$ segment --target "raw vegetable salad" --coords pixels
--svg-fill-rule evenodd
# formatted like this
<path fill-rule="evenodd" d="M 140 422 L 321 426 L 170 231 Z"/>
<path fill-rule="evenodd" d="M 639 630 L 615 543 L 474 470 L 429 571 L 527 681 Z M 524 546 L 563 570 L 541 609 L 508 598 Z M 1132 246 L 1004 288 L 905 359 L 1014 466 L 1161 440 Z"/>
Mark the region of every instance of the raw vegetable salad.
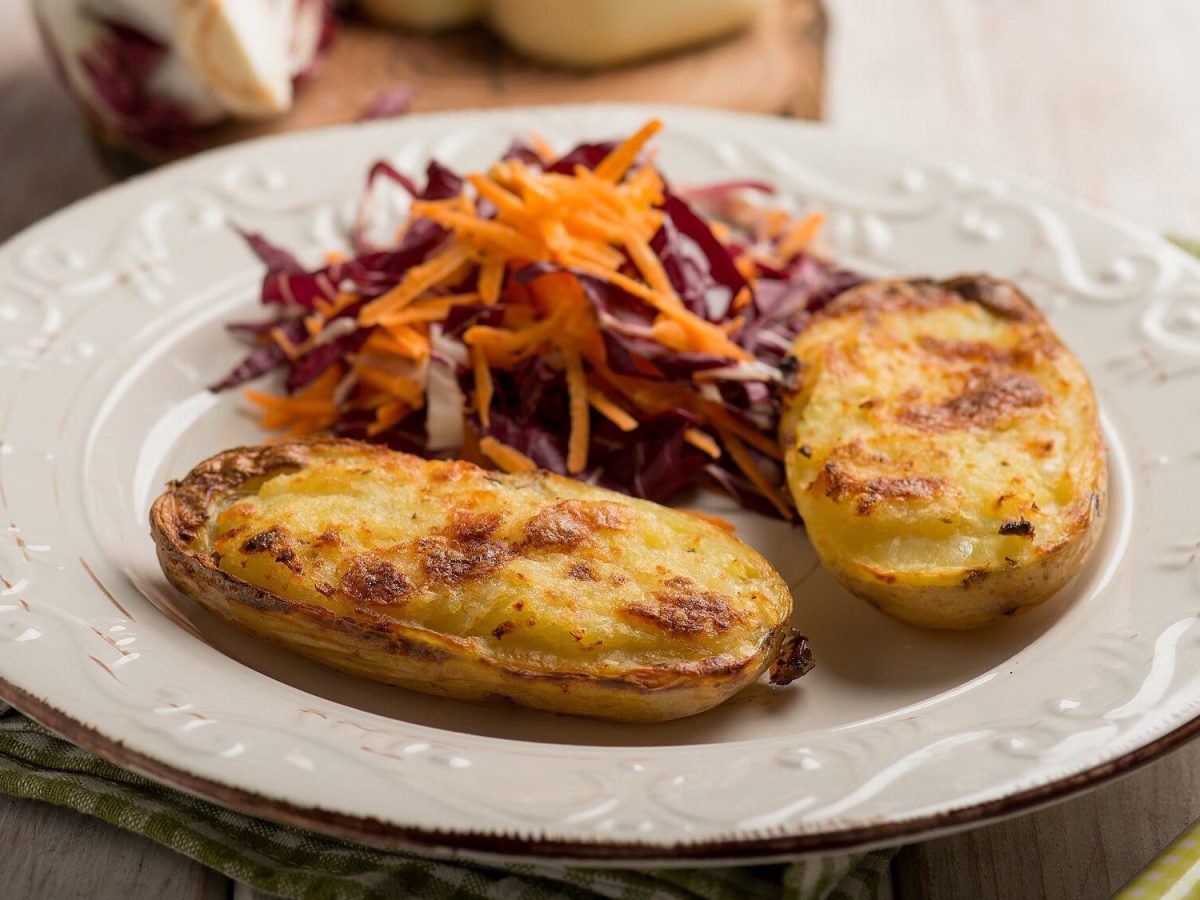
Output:
<path fill-rule="evenodd" d="M 276 370 L 284 372 L 283 393 L 247 390 L 267 429 L 297 436 L 326 431 L 428 456 L 456 455 L 511 472 L 541 467 L 651 500 L 664 500 L 687 486 L 706 485 L 724 491 L 749 508 L 789 519 L 795 517 L 784 482 L 776 434 L 790 346 L 810 314 L 862 279 L 813 253 L 812 246 L 822 221 L 819 212 L 797 218 L 747 196 L 770 197 L 771 187 L 753 182 L 726 183 L 679 193 L 666 183 L 645 147 L 661 124 L 652 120 L 624 142 L 584 144 L 559 157 L 537 138 L 516 144 L 485 173 L 461 176 L 432 161 L 422 188 L 383 162 L 371 170 L 367 196 L 385 179 L 412 194 L 410 213 L 393 246 L 373 246 L 357 228 L 352 257 L 330 254 L 326 265 L 313 271 L 257 234 L 244 236 L 267 267 L 260 298 L 276 315 L 267 322 L 230 324 L 228 329 L 255 345 L 247 357 L 212 390 L 224 391 Z"/>

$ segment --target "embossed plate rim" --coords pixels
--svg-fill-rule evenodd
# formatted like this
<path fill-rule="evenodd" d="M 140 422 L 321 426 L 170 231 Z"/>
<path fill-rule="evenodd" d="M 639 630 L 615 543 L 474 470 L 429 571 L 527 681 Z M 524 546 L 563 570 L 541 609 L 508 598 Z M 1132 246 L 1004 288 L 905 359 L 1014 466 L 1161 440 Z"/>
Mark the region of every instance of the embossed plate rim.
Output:
<path fill-rule="evenodd" d="M 484 831 L 450 831 L 399 826 L 367 817 L 346 816 L 327 809 L 300 806 L 205 778 L 140 753 L 61 712 L 53 706 L 0 677 L 0 699 L 84 749 L 125 768 L 248 815 L 389 848 L 417 850 L 452 857 L 460 854 L 503 862 L 518 857 L 614 867 L 637 861 L 664 868 L 781 862 L 801 857 L 851 850 L 867 850 L 903 842 L 930 839 L 1024 814 L 1070 799 L 1131 774 L 1196 738 L 1200 731 L 1200 714 L 1152 743 L 1106 763 L 1068 777 L 994 800 L 919 817 L 827 832 L 750 838 L 689 840 L 666 846 L 659 844 L 527 838 Z"/>

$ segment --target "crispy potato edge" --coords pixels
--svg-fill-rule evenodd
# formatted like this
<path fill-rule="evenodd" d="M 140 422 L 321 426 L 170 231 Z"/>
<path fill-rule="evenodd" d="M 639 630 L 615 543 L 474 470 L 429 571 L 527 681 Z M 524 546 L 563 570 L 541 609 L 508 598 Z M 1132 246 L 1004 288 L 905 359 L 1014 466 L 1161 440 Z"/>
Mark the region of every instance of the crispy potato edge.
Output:
<path fill-rule="evenodd" d="M 921 627 L 949 630 L 969 630 L 994 625 L 1037 606 L 1055 595 L 1082 570 L 1103 529 L 1107 506 L 1106 480 L 1102 474 L 1101 483 L 1088 506 L 1088 511 L 1066 537 L 1043 552 L 1033 564 L 1014 568 L 968 568 L 942 573 L 924 583 L 897 583 L 892 573 L 877 571 L 866 565 L 845 566 L 822 556 L 822 561 L 852 593 L 900 620 Z"/>

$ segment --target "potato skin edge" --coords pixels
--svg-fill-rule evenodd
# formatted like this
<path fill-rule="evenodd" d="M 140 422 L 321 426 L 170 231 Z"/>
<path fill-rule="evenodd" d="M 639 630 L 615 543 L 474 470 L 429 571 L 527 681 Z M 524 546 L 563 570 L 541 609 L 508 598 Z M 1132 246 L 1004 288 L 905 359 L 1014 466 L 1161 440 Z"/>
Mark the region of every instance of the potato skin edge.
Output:
<path fill-rule="evenodd" d="M 721 657 L 690 663 L 629 669 L 619 677 L 600 677 L 584 672 L 555 671 L 489 658 L 474 641 L 383 619 L 373 625 L 342 617 L 320 607 L 294 602 L 245 582 L 219 568 L 210 555 L 195 553 L 187 547 L 212 500 L 252 479 L 304 467 L 315 447 L 384 453 L 389 451 L 348 440 L 333 439 L 230 449 L 199 464 L 184 479 L 171 483 L 150 509 L 150 526 L 161 568 L 172 585 L 210 612 L 257 636 L 343 671 L 431 694 L 487 703 L 517 704 L 556 712 L 634 722 L 663 721 L 697 714 L 718 705 L 761 676 L 789 631 L 786 619 L 765 635 L 753 655 L 745 659 Z"/>
<path fill-rule="evenodd" d="M 878 572 L 863 564 L 843 564 L 845 558 L 825 552 L 813 541 L 822 563 L 852 593 L 899 620 L 915 626 L 948 630 L 968 630 L 995 625 L 1041 604 L 1057 593 L 1081 570 L 1102 533 L 1107 501 L 1103 466 L 1100 481 L 1085 520 L 1072 534 L 1044 552 L 1033 564 L 1012 568 L 965 568 L 920 579 L 906 573 Z"/>

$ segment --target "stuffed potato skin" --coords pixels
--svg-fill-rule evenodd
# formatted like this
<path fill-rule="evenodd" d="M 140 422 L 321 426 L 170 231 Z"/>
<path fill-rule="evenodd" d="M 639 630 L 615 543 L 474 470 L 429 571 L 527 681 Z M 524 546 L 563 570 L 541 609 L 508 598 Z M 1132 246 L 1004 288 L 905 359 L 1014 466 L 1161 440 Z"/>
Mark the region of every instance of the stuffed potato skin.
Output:
<path fill-rule="evenodd" d="M 497 700 L 563 712 L 631 721 L 657 721 L 695 714 L 718 704 L 757 678 L 773 663 L 772 681 L 787 683 L 810 665 L 805 645 L 787 626 L 792 602 L 787 587 L 765 560 L 725 532 L 695 517 L 547 473 L 500 475 L 461 461 L 429 461 L 352 441 L 328 440 L 235 449 L 203 462 L 155 501 L 150 524 L 166 577 L 182 592 L 252 633 L 346 671 L 422 691 L 472 700 Z"/>
<path fill-rule="evenodd" d="M 981 276 L 966 276 L 946 281 L 886 281 L 866 284 L 842 294 L 818 314 L 794 344 L 795 390 L 787 399 L 781 427 L 790 489 L 820 559 L 850 590 L 898 618 L 921 626 L 962 629 L 990 624 L 1047 599 L 1079 571 L 1099 535 L 1106 502 L 1106 461 L 1095 398 L 1085 371 L 1030 300 L 1011 284 Z"/>

